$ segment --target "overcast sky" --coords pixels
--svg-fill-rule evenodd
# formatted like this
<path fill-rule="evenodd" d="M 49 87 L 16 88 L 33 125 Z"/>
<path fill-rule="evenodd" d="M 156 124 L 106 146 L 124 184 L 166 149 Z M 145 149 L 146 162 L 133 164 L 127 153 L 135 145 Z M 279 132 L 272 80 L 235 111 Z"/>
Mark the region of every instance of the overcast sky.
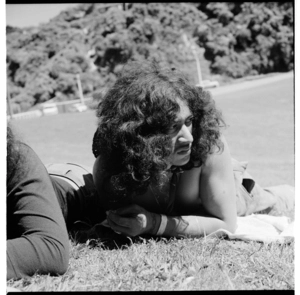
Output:
<path fill-rule="evenodd" d="M 55 3 L 51 4 L 35 3 L 37 4 L 6 4 L 6 25 L 18 27 L 37 26 L 41 23 L 46 23 L 52 18 L 58 15 L 62 11 L 70 7 L 79 5 L 79 3 L 65 3 L 59 4 Z"/>

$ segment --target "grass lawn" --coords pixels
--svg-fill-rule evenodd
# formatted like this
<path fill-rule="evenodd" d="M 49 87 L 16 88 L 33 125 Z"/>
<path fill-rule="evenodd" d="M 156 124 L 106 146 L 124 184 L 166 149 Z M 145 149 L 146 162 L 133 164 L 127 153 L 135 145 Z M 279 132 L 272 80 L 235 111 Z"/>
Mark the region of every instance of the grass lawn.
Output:
<path fill-rule="evenodd" d="M 295 155 L 294 150 L 294 103 L 293 80 L 291 77 L 283 80 L 249 89 L 237 91 L 233 93 L 222 94 L 214 96 L 217 105 L 222 112 L 226 122 L 229 125 L 225 132 L 226 137 L 231 151 L 232 157 L 242 161 L 249 161 L 248 170 L 263 187 L 287 183 L 291 185 L 295 185 L 294 172 L 294 159 Z"/>
<path fill-rule="evenodd" d="M 97 122 L 94 110 L 81 113 L 68 113 L 24 120 L 15 120 L 13 122 L 20 137 L 34 149 L 44 163 L 64 163 L 71 162 L 81 164 L 92 167 L 95 158 L 92 153 L 92 141 L 94 133 L 96 130 Z"/>
<path fill-rule="evenodd" d="M 227 290 L 294 289 L 294 241 L 282 245 L 277 243 L 267 244 L 255 242 L 233 241 L 215 238 L 181 239 L 155 239 L 146 237 L 131 239 L 104 231 L 102 240 L 92 235 L 86 243 L 76 244 L 70 239 L 71 251 L 69 268 L 65 275 L 57 277 L 35 275 L 31 278 L 8 282 L 8 285 L 26 291 L 104 291 L 163 290 Z M 237 160 L 249 160 L 249 171 L 262 186 L 268 186 L 285 183 L 294 185 L 294 112 L 293 79 L 286 79 L 281 81 L 250 89 L 214 96 L 218 107 L 222 110 L 225 120 L 229 126 L 225 132 L 232 154 Z M 92 166 L 94 159 L 91 150 L 92 137 L 96 127 L 95 114 L 91 111 L 79 114 L 66 114 L 13 122 L 25 142 L 29 143 L 45 163 L 52 162 L 74 162 Z"/>

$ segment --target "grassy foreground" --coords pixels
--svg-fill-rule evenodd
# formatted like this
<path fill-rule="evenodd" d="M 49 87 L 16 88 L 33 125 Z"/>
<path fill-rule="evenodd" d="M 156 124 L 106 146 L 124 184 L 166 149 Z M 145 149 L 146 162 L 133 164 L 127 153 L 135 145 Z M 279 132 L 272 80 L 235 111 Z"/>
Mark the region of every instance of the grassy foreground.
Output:
<path fill-rule="evenodd" d="M 36 275 L 31 278 L 8 282 L 8 285 L 25 291 L 107 291 L 168 290 L 248 290 L 271 289 L 294 290 L 294 242 L 283 244 L 274 243 L 268 244 L 255 242 L 233 241 L 215 238 L 183 239 L 167 239 L 139 238 L 131 239 L 107 232 L 102 239 L 91 237 L 86 243 L 75 243 L 70 240 L 71 251 L 69 268 L 65 275 L 57 277 Z M 284 183 L 294 185 L 294 164 L 293 87 L 292 80 L 290 79 L 250 90 L 237 92 L 215 97 L 217 104 L 222 110 L 229 127 L 226 131 L 226 137 L 231 149 L 232 156 L 240 160 L 249 160 L 249 170 L 262 186 L 274 185 Z M 92 136 L 96 128 L 96 120 L 92 111 L 82 114 L 68 114 L 14 122 L 24 140 L 28 142 L 45 162 L 76 162 L 91 166 L 94 160 L 91 151 Z"/>
<path fill-rule="evenodd" d="M 290 244 L 267 244 L 252 242 L 230 241 L 215 238 L 207 239 L 173 239 L 169 240 L 163 239 L 159 240 L 139 238 L 132 242 L 128 239 L 129 245 L 114 249 L 104 248 L 99 244 L 90 248 L 88 244 L 92 243 L 72 245 L 69 269 L 65 275 L 58 277 L 43 276 L 37 275 L 29 279 L 24 279 L 8 284 L 25 291 L 132 291 L 185 290 L 246 290 L 279 289 L 289 290 L 294 289 L 294 241 Z"/>

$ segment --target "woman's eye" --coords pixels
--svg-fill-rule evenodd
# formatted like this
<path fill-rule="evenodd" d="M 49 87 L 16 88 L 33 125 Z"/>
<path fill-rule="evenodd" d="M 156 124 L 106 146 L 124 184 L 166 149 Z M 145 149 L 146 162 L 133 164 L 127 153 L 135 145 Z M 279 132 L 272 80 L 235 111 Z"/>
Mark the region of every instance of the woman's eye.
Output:
<path fill-rule="evenodd" d="M 172 124 L 169 129 L 169 133 L 173 133 L 177 131 L 178 127 L 178 124 Z"/>
<path fill-rule="evenodd" d="M 187 127 L 191 126 L 192 122 L 193 122 L 193 118 L 189 118 L 191 119 L 186 120 L 185 124 Z"/>

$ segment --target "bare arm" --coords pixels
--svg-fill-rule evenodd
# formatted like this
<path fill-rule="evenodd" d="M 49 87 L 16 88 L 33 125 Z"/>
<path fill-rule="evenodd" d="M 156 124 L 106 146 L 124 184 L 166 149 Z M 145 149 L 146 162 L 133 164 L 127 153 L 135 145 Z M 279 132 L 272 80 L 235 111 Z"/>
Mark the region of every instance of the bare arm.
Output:
<path fill-rule="evenodd" d="M 208 214 L 199 216 L 193 212 L 192 215 L 174 216 L 168 216 L 166 226 L 163 236 L 198 236 L 207 235 L 221 228 L 233 232 L 236 227 L 236 198 L 234 181 L 230 153 L 226 141 L 222 138 L 224 145 L 224 151 L 216 152 L 208 157 L 201 170 L 200 180 L 187 183 L 187 188 L 197 192 L 201 197 L 202 203 Z M 161 222 L 161 215 L 148 212 L 139 206 L 136 205 L 119 209 L 115 212 L 109 213 L 108 219 L 112 228 L 129 235 L 135 235 L 145 233 L 156 234 Z M 140 214 L 138 214 L 138 206 L 140 209 Z M 144 219 L 140 216 L 145 215 Z M 139 220 L 145 220 L 140 223 Z"/>
<path fill-rule="evenodd" d="M 198 235 L 209 234 L 221 228 L 226 229 L 232 232 L 236 229 L 236 196 L 231 159 L 228 146 L 224 137 L 221 137 L 224 144 L 224 150 L 219 152 L 217 151 L 208 157 L 206 161 L 202 166 L 200 175 L 198 177 L 196 172 L 190 171 L 185 176 L 184 182 L 181 188 L 181 199 L 180 208 L 184 208 L 184 202 L 189 206 L 186 210 L 184 216 L 172 217 L 168 217 L 167 227 L 165 233 L 166 236 L 189 235 L 193 236 Z M 202 204 L 206 212 L 205 216 L 202 212 L 193 212 L 197 205 L 198 193 L 201 197 Z M 199 178 L 199 187 L 197 187 L 197 178 Z M 194 209 L 189 215 L 189 208 Z M 184 193 L 188 190 L 192 193 L 188 194 Z"/>
<path fill-rule="evenodd" d="M 233 172 L 229 150 L 227 143 L 224 137 L 221 138 L 224 144 L 224 150 L 213 154 L 209 156 L 203 165 L 201 170 L 199 190 L 203 206 L 211 216 L 196 217 L 188 216 L 182 218 L 190 224 L 192 233 L 194 229 L 193 226 L 199 227 L 200 223 L 200 232 L 201 230 L 203 235 L 204 233 L 208 234 L 220 228 L 226 229 L 230 231 L 234 231 L 236 227 L 236 196 Z"/>
<path fill-rule="evenodd" d="M 233 232 L 236 227 L 236 196 L 231 159 L 227 143 L 224 137 L 221 138 L 224 144 L 224 150 L 219 152 L 217 151 L 208 157 L 204 164 L 202 165 L 200 178 L 199 191 L 201 197 L 202 203 L 208 214 L 207 216 L 197 216 L 193 215 L 174 217 L 168 217 L 167 225 L 164 235 L 169 236 L 196 236 L 209 234 L 221 228 Z"/>
<path fill-rule="evenodd" d="M 167 222 L 163 234 L 165 236 L 175 237 L 184 236 L 200 236 L 207 235 L 221 228 L 233 232 L 236 228 L 236 196 L 231 159 L 228 146 L 224 137 L 221 138 L 224 144 L 224 151 L 218 151 L 208 156 L 205 162 L 202 166 L 200 176 L 196 177 L 187 176 L 184 190 L 189 190 L 195 192 L 196 199 L 200 197 L 207 214 L 191 212 L 191 215 L 187 214 L 180 216 L 167 216 Z M 144 233 L 156 234 L 161 222 L 161 215 L 149 212 L 137 205 L 132 205 L 109 213 L 108 218 L 110 225 L 114 230 L 132 236 Z M 193 200 L 188 200 L 194 209 L 193 204 Z"/>

